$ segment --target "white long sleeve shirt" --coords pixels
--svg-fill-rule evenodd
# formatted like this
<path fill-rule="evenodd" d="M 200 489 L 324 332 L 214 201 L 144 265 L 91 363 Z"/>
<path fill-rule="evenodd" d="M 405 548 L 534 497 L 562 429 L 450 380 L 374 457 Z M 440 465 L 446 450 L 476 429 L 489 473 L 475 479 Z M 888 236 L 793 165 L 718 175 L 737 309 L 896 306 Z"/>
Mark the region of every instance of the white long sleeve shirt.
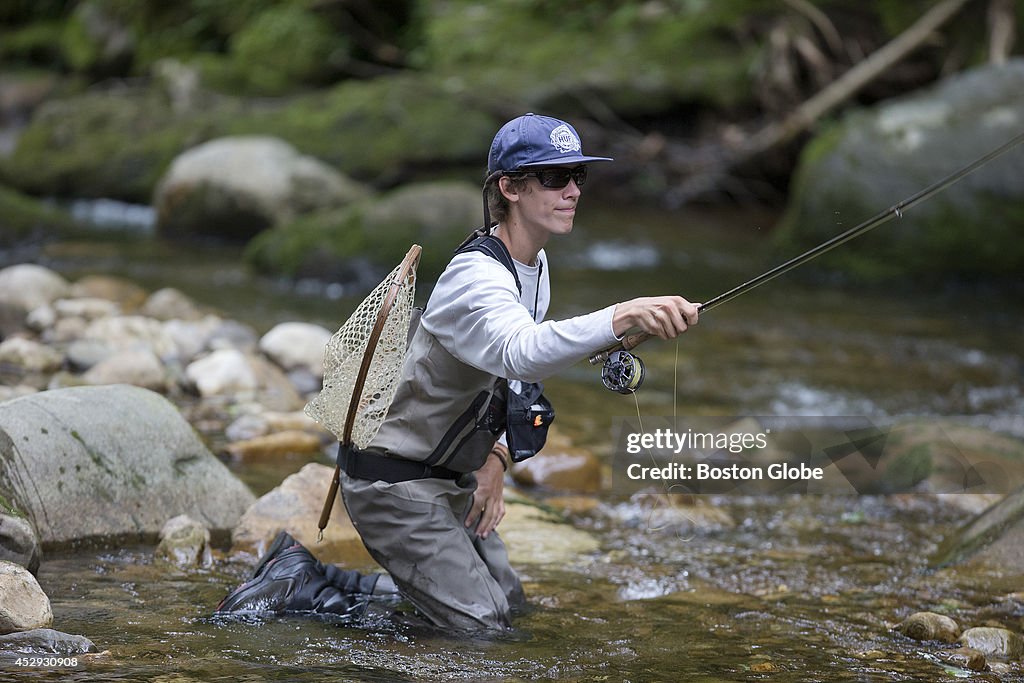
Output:
<path fill-rule="evenodd" d="M 544 267 L 515 262 L 523 292 L 519 292 L 512 274 L 498 261 L 481 252 L 467 252 L 455 256 L 437 281 L 420 322 L 456 359 L 492 375 L 528 382 L 540 381 L 570 366 L 584 357 L 614 344 L 617 340 L 612 327 L 613 305 L 588 314 L 557 321 L 543 321 L 550 301 L 550 287 L 546 256 L 542 249 L 536 260 Z"/>

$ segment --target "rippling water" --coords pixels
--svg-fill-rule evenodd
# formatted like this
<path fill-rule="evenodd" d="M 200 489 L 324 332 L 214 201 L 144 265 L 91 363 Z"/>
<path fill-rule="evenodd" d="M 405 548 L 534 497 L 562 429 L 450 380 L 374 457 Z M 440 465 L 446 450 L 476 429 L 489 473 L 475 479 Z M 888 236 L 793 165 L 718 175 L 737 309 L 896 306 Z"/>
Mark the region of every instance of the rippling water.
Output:
<path fill-rule="evenodd" d="M 229 621 L 210 618 L 212 607 L 249 569 L 222 559 L 212 569 L 185 572 L 153 563 L 151 546 L 47 555 L 39 578 L 53 601 L 57 629 L 88 635 L 109 653 L 82 663 L 76 670 L 16 672 L 17 677 L 35 680 L 501 680 L 718 681 L 929 680 L 966 675 L 942 665 L 943 646 L 916 643 L 890 633 L 891 626 L 915 610 L 950 611 L 973 626 L 989 620 L 1018 627 L 1024 612 L 1016 584 L 994 575 L 956 571 L 925 573 L 924 557 L 971 513 L 927 497 L 719 497 L 709 502 L 737 522 L 733 529 L 704 533 L 650 522 L 650 509 L 606 494 L 570 519 L 599 537 L 600 550 L 569 567 L 521 567 L 532 610 L 517 620 L 517 631 L 502 638 L 461 640 L 421 629 L 382 610 L 364 624 L 348 625 L 294 619 Z M 608 459 L 612 419 L 624 415 L 750 415 L 966 416 L 979 424 L 1024 436 L 1024 350 L 1020 293 L 947 287 L 938 295 L 905 287 L 859 291 L 787 276 L 706 315 L 679 343 L 653 340 L 638 348 L 650 372 L 636 399 L 604 391 L 597 370 L 581 363 L 547 384 L 563 431 L 579 444 Z M 572 237 L 550 244 L 556 317 L 570 316 L 632 296 L 678 292 L 695 301 L 707 300 L 792 255 L 771 254 L 767 234 L 773 216 L 723 211 L 668 214 L 584 206 Z M 55 245 L 39 259 L 71 277 L 98 271 L 124 275 L 151 289 L 171 285 L 264 331 L 282 320 L 304 320 L 335 328 L 356 305 L 359 293 L 325 283 L 288 283 L 251 276 L 231 249 L 173 247 L 144 239 Z M 262 473 L 240 472 L 259 491 L 302 467 L 293 459 Z M 999 672 L 1000 680 L 1024 680 L 1016 665 Z"/>

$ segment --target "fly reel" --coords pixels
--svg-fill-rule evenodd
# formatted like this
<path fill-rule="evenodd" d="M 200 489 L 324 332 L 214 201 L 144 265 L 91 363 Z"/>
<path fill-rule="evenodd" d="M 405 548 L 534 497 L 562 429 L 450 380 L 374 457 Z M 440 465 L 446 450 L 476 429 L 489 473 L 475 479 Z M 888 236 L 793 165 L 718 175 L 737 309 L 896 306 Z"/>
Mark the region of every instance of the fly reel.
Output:
<path fill-rule="evenodd" d="M 624 350 L 610 352 L 602 367 L 601 376 L 602 382 L 607 389 L 622 394 L 629 394 L 635 392 L 641 385 L 645 376 L 645 366 L 640 358 Z"/>

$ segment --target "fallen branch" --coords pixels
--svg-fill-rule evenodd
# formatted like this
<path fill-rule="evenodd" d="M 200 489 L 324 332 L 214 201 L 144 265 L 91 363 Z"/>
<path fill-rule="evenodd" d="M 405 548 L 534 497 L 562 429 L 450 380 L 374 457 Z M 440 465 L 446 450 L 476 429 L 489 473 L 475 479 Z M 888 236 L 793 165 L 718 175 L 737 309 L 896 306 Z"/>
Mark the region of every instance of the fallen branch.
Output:
<path fill-rule="evenodd" d="M 800 105 L 780 121 L 770 123 L 748 137 L 732 142 L 720 142 L 695 148 L 680 141 L 662 140 L 660 146 L 666 160 L 666 166 L 684 178 L 669 195 L 670 203 L 680 205 L 698 196 L 721 187 L 728 177 L 731 170 L 757 156 L 788 143 L 910 54 L 919 48 L 944 24 L 962 10 L 969 0 L 941 0 L 903 32 Z"/>

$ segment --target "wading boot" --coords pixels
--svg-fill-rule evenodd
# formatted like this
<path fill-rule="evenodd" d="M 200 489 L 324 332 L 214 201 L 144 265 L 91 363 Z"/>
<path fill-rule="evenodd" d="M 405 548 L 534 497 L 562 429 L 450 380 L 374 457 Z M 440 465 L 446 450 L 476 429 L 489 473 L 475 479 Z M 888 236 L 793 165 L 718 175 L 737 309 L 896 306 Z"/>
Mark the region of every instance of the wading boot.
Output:
<path fill-rule="evenodd" d="M 236 612 L 251 612 L 280 614 L 298 612 L 335 615 L 356 618 L 362 615 L 381 575 L 366 575 L 321 563 L 303 546 L 286 533 L 282 531 L 274 540 L 254 571 L 252 578 L 224 598 L 215 611 L 219 613 Z M 392 584 L 385 580 L 382 590 Z"/>

